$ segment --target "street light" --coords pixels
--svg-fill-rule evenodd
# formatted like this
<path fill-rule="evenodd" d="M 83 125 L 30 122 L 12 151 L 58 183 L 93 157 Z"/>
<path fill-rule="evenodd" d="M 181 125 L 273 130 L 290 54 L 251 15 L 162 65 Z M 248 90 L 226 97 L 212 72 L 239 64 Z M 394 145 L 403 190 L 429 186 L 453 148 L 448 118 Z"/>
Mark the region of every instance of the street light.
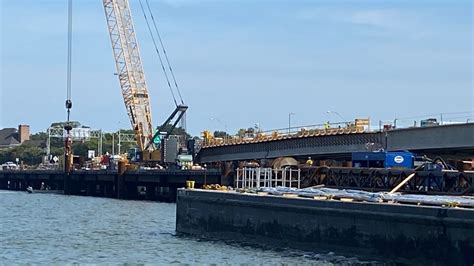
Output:
<path fill-rule="evenodd" d="M 118 149 L 118 153 L 120 156 L 121 152 L 121 131 L 120 127 L 121 121 L 118 121 L 118 126 L 119 124 L 118 129 L 119 127 L 118 132 L 118 143 L 117 145 Z"/>
<path fill-rule="evenodd" d="M 118 151 L 119 156 L 121 153 L 121 133 L 119 128 L 118 133 L 118 145 L 117 143 Z"/>
<path fill-rule="evenodd" d="M 288 134 L 290 134 L 291 130 L 291 116 L 297 115 L 294 113 L 290 112 L 288 115 Z"/>
<path fill-rule="evenodd" d="M 115 155 L 115 134 L 113 131 L 112 136 L 112 155 Z"/>
<path fill-rule="evenodd" d="M 341 117 L 342 121 L 346 121 L 345 120 L 338 112 L 334 111 L 328 111 L 325 113 L 330 114 L 332 114 L 330 113 L 337 115 L 340 119 Z"/>

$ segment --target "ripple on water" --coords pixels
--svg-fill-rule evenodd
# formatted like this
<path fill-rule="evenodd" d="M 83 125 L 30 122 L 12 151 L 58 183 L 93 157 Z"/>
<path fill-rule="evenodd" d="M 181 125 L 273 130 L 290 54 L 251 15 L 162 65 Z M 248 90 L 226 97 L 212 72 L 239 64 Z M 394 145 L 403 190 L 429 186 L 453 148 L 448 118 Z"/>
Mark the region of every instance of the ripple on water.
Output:
<path fill-rule="evenodd" d="M 10 192 L 0 191 L 0 240 L 1 246 L 0 259 L 3 264 L 34 263 L 46 264 L 55 263 L 146 263 L 184 264 L 267 264 L 280 265 L 295 264 L 330 265 L 335 264 L 358 265 L 362 263 L 355 258 L 347 258 L 331 253 L 318 254 L 293 251 L 286 249 L 268 249 L 258 246 L 219 241 L 209 241 L 175 235 L 176 204 L 136 201 L 129 201 L 101 198 L 71 196 L 48 194 L 29 194 L 22 192 Z"/>

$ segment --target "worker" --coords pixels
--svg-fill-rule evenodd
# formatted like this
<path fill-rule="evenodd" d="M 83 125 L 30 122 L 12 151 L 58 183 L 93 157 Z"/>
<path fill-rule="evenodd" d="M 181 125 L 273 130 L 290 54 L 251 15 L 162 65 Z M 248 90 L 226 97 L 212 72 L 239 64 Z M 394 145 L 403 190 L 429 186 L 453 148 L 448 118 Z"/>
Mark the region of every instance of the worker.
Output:
<path fill-rule="evenodd" d="M 313 161 L 310 156 L 309 158 L 308 156 L 308 160 L 306 162 L 307 167 L 308 166 L 312 166 L 313 165 Z"/>
<path fill-rule="evenodd" d="M 325 124 L 324 122 L 324 129 L 329 129 L 330 128 L 330 124 L 328 120 Z"/>

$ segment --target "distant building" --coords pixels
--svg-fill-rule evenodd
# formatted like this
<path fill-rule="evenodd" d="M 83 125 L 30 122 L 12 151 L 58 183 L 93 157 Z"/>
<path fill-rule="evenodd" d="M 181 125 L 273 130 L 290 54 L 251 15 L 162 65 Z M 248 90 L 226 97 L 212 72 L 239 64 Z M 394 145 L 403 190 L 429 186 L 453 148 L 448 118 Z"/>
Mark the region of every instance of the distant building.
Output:
<path fill-rule="evenodd" d="M 21 145 L 24 142 L 30 140 L 30 129 L 29 125 L 20 125 L 19 124 L 18 129 L 14 128 L 8 128 L 0 129 L 0 148 L 10 148 Z"/>

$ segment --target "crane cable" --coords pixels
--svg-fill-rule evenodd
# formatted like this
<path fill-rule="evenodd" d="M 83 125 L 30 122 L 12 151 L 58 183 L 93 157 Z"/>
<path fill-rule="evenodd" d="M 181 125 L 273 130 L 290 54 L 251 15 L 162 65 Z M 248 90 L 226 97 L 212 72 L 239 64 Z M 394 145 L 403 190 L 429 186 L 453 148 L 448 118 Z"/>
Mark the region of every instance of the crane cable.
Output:
<path fill-rule="evenodd" d="M 67 40 L 68 44 L 67 49 L 67 98 L 65 104 L 67 111 L 67 121 L 64 125 L 64 129 L 66 132 L 64 147 L 64 168 L 67 175 L 71 174 L 73 162 L 72 142 L 71 133 L 72 127 L 70 123 L 70 112 L 72 107 L 71 92 L 71 85 L 72 75 L 71 77 L 72 69 L 72 0 L 68 0 L 68 33 Z"/>
<path fill-rule="evenodd" d="M 72 13 L 72 0 L 68 0 L 68 34 L 67 38 L 68 42 L 67 53 L 67 97 L 65 105 L 66 105 L 67 113 L 67 121 L 69 124 L 70 118 L 70 111 L 72 107 L 71 93 L 72 67 Z"/>
<path fill-rule="evenodd" d="M 160 43 L 162 49 L 170 71 L 172 77 L 182 104 L 184 104 L 184 103 L 179 87 L 174 74 L 173 70 L 169 61 L 165 47 L 162 41 L 161 35 L 159 32 L 156 21 L 155 21 L 153 13 L 150 7 L 149 2 L 150 1 L 146 0 L 146 4 L 149 12 L 151 16 L 152 21 Z"/>
<path fill-rule="evenodd" d="M 140 6 L 146 22 L 147 26 L 148 29 L 152 39 L 152 41 L 154 45 L 155 50 L 159 58 L 160 63 L 167 82 L 169 88 L 173 98 L 175 105 L 178 106 L 178 104 L 173 90 L 167 73 L 165 67 L 160 53 L 154 36 L 153 32 L 149 23 L 148 18 L 147 16 L 141 0 L 139 0 Z"/>

